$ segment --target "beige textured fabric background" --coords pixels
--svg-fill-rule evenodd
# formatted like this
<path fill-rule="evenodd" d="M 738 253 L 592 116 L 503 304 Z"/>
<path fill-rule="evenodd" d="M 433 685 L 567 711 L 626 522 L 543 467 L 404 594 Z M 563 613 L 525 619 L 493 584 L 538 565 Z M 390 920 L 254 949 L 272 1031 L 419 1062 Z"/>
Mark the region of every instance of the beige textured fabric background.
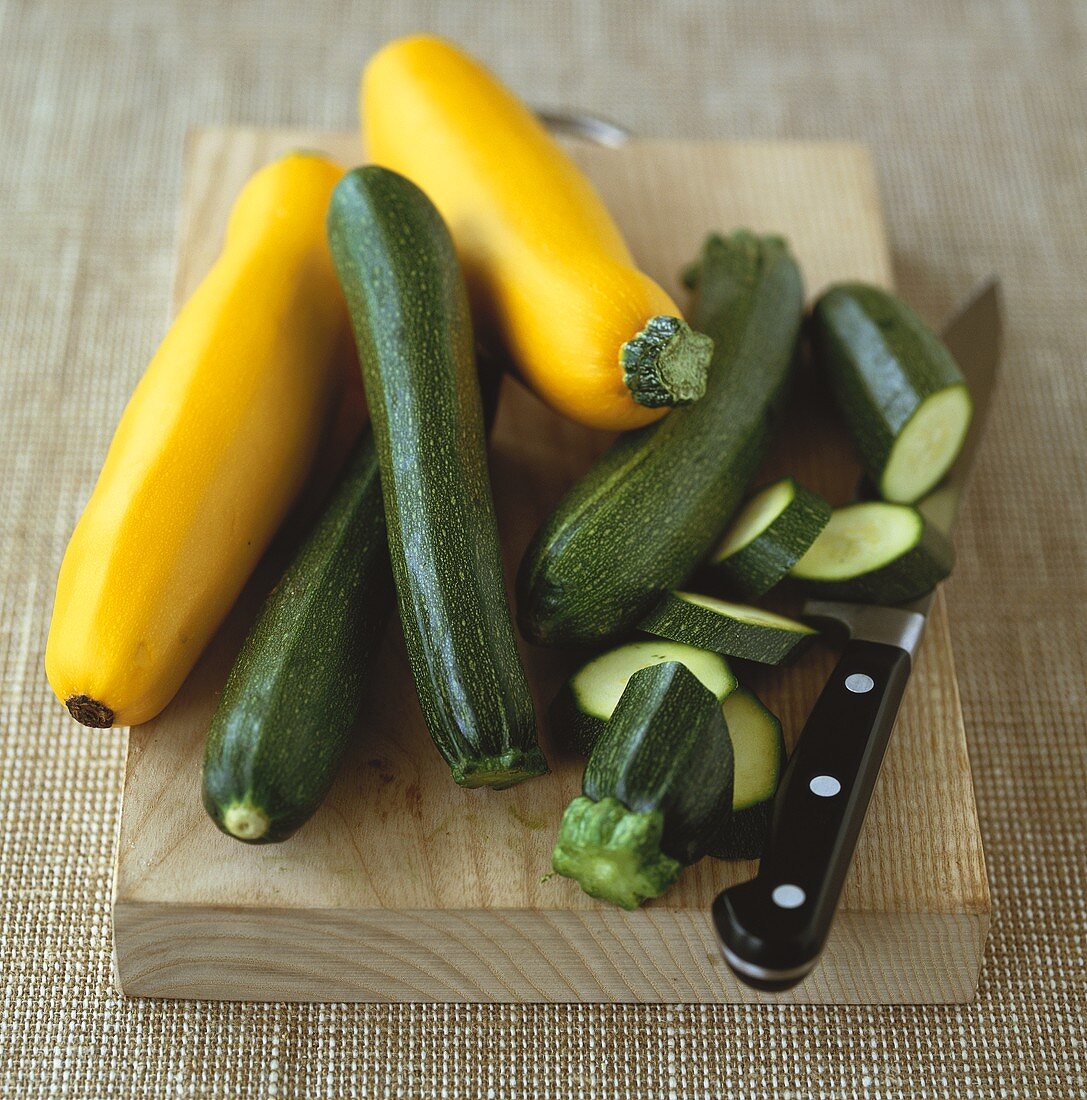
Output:
<path fill-rule="evenodd" d="M 1087 312 L 1087 4 L 1076 0 L 828 3 L 702 0 L 524 3 L 128 3 L 0 0 L 0 666 L 3 682 L 0 752 L 0 1096 L 479 1096 L 1074 1097 L 1087 1095 L 1087 875 L 1087 697 L 1085 693 Z M 184 134 L 191 125 L 234 123 L 352 127 L 357 70 L 368 53 L 395 32 L 432 27 L 465 42 L 535 103 L 594 109 L 649 135 L 848 138 L 870 142 L 878 161 L 902 288 L 930 319 L 939 320 L 978 278 L 996 270 L 1005 280 L 1009 333 L 1005 382 L 959 541 L 960 566 L 950 588 L 956 650 L 995 904 L 993 934 L 976 1004 L 946 1008 L 249 1006 L 121 1001 L 111 986 L 108 901 L 123 752 L 121 736 L 76 728 L 52 698 L 41 671 L 48 614 L 59 558 L 124 402 L 166 325 Z"/>

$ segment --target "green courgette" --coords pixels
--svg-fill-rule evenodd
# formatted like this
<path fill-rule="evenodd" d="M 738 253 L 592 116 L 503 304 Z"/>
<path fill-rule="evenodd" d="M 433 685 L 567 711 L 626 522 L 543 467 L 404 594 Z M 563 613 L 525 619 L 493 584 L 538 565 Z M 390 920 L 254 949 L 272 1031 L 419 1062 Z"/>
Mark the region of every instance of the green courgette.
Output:
<path fill-rule="evenodd" d="M 335 776 L 361 705 L 365 675 L 392 608 L 393 584 L 389 566 L 377 459 L 369 430 L 357 445 L 323 514 L 266 601 L 231 670 L 208 733 L 203 770 L 203 801 L 208 813 L 222 831 L 250 844 L 284 841 L 310 817 L 323 800 Z"/>
<path fill-rule="evenodd" d="M 781 581 L 812 544 L 830 519 L 831 506 L 820 496 L 798 484 L 792 477 L 786 477 L 762 489 L 746 503 L 731 524 L 723 541 L 711 558 L 708 569 L 734 593 L 750 598 L 761 596 Z"/>
<path fill-rule="evenodd" d="M 593 658 L 574 673 L 556 696 L 549 713 L 551 729 L 583 755 L 588 755 L 611 717 L 632 675 L 643 668 L 670 661 L 682 663 L 717 699 L 722 700 L 737 688 L 738 682 L 725 659 L 719 655 L 687 645 L 656 639 L 625 644 Z"/>
<path fill-rule="evenodd" d="M 818 632 L 804 623 L 760 608 L 738 604 L 691 592 L 677 591 L 665 595 L 658 604 L 640 623 L 641 630 L 678 642 L 730 656 L 775 665 L 798 653 Z"/>
<path fill-rule="evenodd" d="M 503 789 L 548 769 L 537 743 L 532 699 L 517 649 L 506 596 L 485 449 L 485 441 L 466 290 L 448 230 L 430 200 L 411 182 L 390 170 L 369 166 L 349 172 L 335 189 L 329 211 L 329 240 L 354 327 L 380 466 L 391 562 L 408 654 L 424 718 L 434 742 L 461 786 Z"/>
<path fill-rule="evenodd" d="M 541 528 L 525 553 L 519 576 L 519 620 L 525 636 L 542 644 L 592 644 L 612 637 L 633 626 L 666 590 L 678 586 L 712 547 L 740 501 L 765 452 L 789 375 L 801 320 L 803 293 L 800 273 L 783 240 L 740 231 L 726 238 L 712 235 L 704 245 L 697 275 L 691 320 L 694 328 L 711 336 L 715 347 L 706 394 L 694 406 L 673 411 L 659 423 L 624 435 L 575 486 Z"/>
<path fill-rule="evenodd" d="M 785 743 L 780 722 L 751 691 L 740 689 L 730 695 L 722 705 L 734 756 L 733 812 L 727 827 L 713 839 L 708 854 L 720 859 L 757 859 L 761 854 L 769 829 L 773 805 L 786 759 Z"/>
<path fill-rule="evenodd" d="M 826 373 L 839 408 L 880 495 L 892 502 L 915 503 L 937 485 L 957 457 L 972 418 L 972 403 L 968 389 L 950 352 L 909 306 L 888 291 L 867 284 L 851 283 L 833 286 L 820 297 L 813 310 L 813 341 L 819 364 Z"/>
<path fill-rule="evenodd" d="M 882 604 L 898 603 L 924 595 L 950 574 L 954 561 L 953 549 L 947 536 L 926 520 L 916 508 L 885 502 L 863 502 L 835 510 L 826 528 L 790 573 L 809 595 Z"/>
<path fill-rule="evenodd" d="M 733 802 L 733 751 L 720 703 L 683 664 L 668 662 L 641 669 L 631 677 L 613 715 L 589 757 L 583 780 L 583 795 L 573 800 L 564 814 L 552 860 L 554 871 L 578 881 L 587 894 L 630 909 L 664 892 L 687 865 L 698 860 L 726 829 Z"/>

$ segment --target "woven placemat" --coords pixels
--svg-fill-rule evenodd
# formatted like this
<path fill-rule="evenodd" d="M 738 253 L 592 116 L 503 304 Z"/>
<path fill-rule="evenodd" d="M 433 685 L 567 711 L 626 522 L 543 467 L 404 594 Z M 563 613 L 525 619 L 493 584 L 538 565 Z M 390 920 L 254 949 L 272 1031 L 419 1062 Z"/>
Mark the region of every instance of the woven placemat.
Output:
<path fill-rule="evenodd" d="M 1084 232 L 1087 186 L 1087 6 L 1073 0 L 722 5 L 715 0 L 523 3 L 136 3 L 0 2 L 0 671 L 0 973 L 0 1096 L 781 1097 L 1077 1097 L 1086 1095 L 1087 703 L 1083 610 L 1087 594 L 1087 397 Z M 59 558 L 128 393 L 165 328 L 184 134 L 190 126 L 227 123 L 351 127 L 360 62 L 386 37 L 419 26 L 462 40 L 536 103 L 594 109 L 653 136 L 853 138 L 872 144 L 880 168 L 902 290 L 936 322 L 978 278 L 996 270 L 1004 279 L 1009 334 L 1005 378 L 959 538 L 960 564 L 950 589 L 957 658 L 995 904 L 993 932 L 977 1002 L 948 1008 L 425 1006 L 313 1006 L 124 1002 L 110 981 L 109 886 L 123 753 L 121 736 L 76 729 L 51 696 L 41 671 L 49 609 Z"/>

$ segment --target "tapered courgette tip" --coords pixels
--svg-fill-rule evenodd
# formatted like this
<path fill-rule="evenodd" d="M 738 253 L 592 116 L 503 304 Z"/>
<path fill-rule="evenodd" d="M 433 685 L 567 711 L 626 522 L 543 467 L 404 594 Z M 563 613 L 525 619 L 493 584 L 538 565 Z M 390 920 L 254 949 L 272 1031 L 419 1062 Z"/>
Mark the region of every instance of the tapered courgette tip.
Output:
<path fill-rule="evenodd" d="M 82 694 L 70 696 L 66 701 L 66 707 L 73 718 L 78 722 L 86 726 L 94 728 L 110 728 L 114 723 L 114 712 L 111 708 L 87 695 Z"/>
<path fill-rule="evenodd" d="M 677 407 L 692 404 L 704 395 L 713 348 L 712 338 L 693 330 L 679 318 L 664 315 L 651 318 L 637 335 L 623 345 L 620 351 L 620 361 L 624 374 L 624 381 L 635 401 L 646 407 Z"/>
<path fill-rule="evenodd" d="M 224 811 L 222 820 L 224 830 L 237 839 L 250 843 L 260 841 L 269 832 L 270 820 L 265 812 L 248 802 L 233 804 Z"/>
<path fill-rule="evenodd" d="M 615 798 L 603 798 L 598 802 L 581 795 L 572 801 L 565 812 L 552 858 L 552 866 L 557 873 L 575 880 L 587 894 L 629 910 L 635 909 L 646 900 L 660 896 L 679 876 L 684 865 L 660 851 L 664 817 L 660 811 L 632 812 Z"/>

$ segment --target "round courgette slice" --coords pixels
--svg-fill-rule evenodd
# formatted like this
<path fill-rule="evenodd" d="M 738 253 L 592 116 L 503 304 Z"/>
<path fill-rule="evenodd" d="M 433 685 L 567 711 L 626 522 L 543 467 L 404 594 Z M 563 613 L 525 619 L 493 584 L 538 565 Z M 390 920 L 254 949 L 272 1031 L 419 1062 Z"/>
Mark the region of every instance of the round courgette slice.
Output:
<path fill-rule="evenodd" d="M 812 595 L 883 604 L 891 604 L 913 599 L 930 591 L 950 573 L 955 557 L 949 539 L 911 506 L 882 502 L 863 502 L 835 510 L 825 530 L 792 570 L 792 576 Z"/>
<path fill-rule="evenodd" d="M 812 319 L 813 342 L 818 362 L 825 373 L 839 409 L 880 495 L 890 502 L 915 503 L 940 483 L 959 453 L 972 418 L 972 402 L 963 377 L 948 349 L 907 304 L 885 289 L 861 283 L 847 283 L 830 287 L 815 304 Z"/>
<path fill-rule="evenodd" d="M 954 385 L 927 397 L 920 403 L 893 443 L 879 483 L 880 493 L 888 501 L 915 502 L 925 495 L 940 481 L 959 453 L 972 417 L 972 401 L 965 385 Z"/>
<path fill-rule="evenodd" d="M 769 828 L 773 804 L 786 759 L 785 743 L 780 722 L 753 693 L 739 688 L 722 703 L 722 711 L 728 727 L 734 758 L 733 815 L 727 827 L 709 849 L 709 854 L 719 859 L 757 859 L 761 854 Z"/>
<path fill-rule="evenodd" d="M 804 623 L 755 607 L 730 602 L 691 592 L 673 592 L 666 595 L 640 626 L 649 633 L 719 653 L 768 664 L 780 664 L 816 635 L 817 631 Z"/>
<path fill-rule="evenodd" d="M 745 504 L 731 525 L 709 564 L 713 573 L 738 594 L 751 598 L 763 595 L 782 580 L 813 543 L 830 519 L 832 508 L 823 498 L 800 485 L 792 477 L 786 477 L 762 489 Z"/>
<path fill-rule="evenodd" d="M 606 652 L 590 661 L 575 673 L 557 695 L 551 707 L 550 720 L 552 729 L 580 752 L 587 754 L 612 716 L 631 676 L 640 669 L 671 661 L 680 662 L 710 691 L 721 701 L 738 687 L 737 679 L 725 659 L 717 653 L 687 645 L 655 639 L 626 644 Z"/>

